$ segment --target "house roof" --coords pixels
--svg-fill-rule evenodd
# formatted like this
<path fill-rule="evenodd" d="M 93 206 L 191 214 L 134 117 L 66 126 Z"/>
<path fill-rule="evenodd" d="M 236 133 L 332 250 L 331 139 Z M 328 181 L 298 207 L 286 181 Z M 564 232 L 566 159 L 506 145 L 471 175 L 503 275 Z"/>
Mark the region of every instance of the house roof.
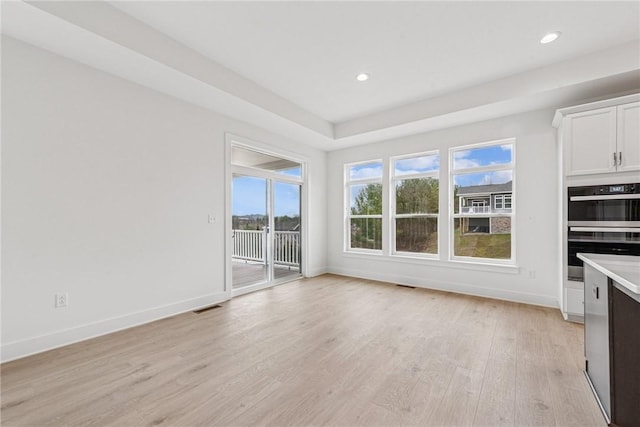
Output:
<path fill-rule="evenodd" d="M 460 187 L 458 189 L 458 195 L 473 194 L 489 194 L 507 192 L 512 192 L 512 180 L 502 184 L 493 184 L 472 186 Z"/>

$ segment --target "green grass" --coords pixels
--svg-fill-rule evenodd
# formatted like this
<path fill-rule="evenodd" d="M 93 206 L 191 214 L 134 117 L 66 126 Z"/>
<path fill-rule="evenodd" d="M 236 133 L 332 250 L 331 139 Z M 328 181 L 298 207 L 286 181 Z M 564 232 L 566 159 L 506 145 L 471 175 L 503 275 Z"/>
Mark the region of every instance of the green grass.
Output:
<path fill-rule="evenodd" d="M 403 239 L 402 236 L 396 236 L 396 250 L 401 252 L 405 252 L 424 253 L 433 254 L 438 253 L 438 232 L 433 232 L 429 234 L 428 238 L 424 238 L 417 242 L 410 244 Z"/>
<path fill-rule="evenodd" d="M 461 235 L 457 229 L 455 233 L 454 250 L 455 256 L 463 256 L 484 258 L 507 259 L 511 258 L 511 234 L 469 234 Z"/>

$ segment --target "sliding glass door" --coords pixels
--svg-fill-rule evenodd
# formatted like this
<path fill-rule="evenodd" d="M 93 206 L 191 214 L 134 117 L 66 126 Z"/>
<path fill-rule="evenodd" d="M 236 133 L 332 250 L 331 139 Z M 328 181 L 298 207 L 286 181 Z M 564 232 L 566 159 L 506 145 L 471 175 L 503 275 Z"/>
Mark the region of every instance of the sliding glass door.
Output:
<path fill-rule="evenodd" d="M 241 148 L 233 147 L 232 155 L 231 222 L 232 249 L 231 262 L 232 293 L 236 295 L 259 289 L 288 280 L 299 277 L 302 271 L 301 206 L 302 168 L 301 164 Z"/>
<path fill-rule="evenodd" d="M 300 221 L 301 217 L 300 212 L 300 185 L 275 181 L 272 183 L 273 191 L 273 216 L 274 220 L 272 250 L 273 256 L 273 268 L 274 280 L 301 275 L 301 246 L 300 233 L 301 225 Z"/>
<path fill-rule="evenodd" d="M 232 187 L 232 218 L 233 262 L 232 266 L 233 288 L 239 288 L 269 281 L 268 233 L 269 229 L 268 196 L 269 183 L 267 179 L 257 177 L 233 175 Z"/>

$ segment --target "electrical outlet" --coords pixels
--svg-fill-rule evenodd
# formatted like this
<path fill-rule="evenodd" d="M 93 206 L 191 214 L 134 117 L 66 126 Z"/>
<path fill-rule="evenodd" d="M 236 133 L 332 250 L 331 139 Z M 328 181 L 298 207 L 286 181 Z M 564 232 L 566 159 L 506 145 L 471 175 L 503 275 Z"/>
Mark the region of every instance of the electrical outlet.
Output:
<path fill-rule="evenodd" d="M 216 223 L 216 217 L 214 215 L 210 214 L 208 216 L 208 223 L 211 224 Z"/>
<path fill-rule="evenodd" d="M 56 308 L 60 308 L 67 307 L 68 305 L 68 293 L 62 293 L 58 294 L 55 294 L 55 306 Z"/>
<path fill-rule="evenodd" d="M 536 271 L 534 270 L 530 270 L 529 272 L 529 276 L 532 280 L 533 279 L 536 277 Z"/>

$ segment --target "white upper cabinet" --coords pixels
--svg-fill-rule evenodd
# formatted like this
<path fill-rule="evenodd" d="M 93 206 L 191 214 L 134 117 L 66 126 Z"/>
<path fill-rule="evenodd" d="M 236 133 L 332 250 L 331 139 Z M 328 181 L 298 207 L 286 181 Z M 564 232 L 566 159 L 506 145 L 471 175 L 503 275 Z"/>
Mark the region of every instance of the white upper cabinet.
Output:
<path fill-rule="evenodd" d="M 566 175 L 579 175 L 611 172 L 615 170 L 617 162 L 614 162 L 614 155 L 617 151 L 616 144 L 616 107 L 610 107 L 573 114 L 566 117 L 566 122 L 563 127 L 565 132 L 564 140 L 566 144 L 566 166 Z"/>
<path fill-rule="evenodd" d="M 565 176 L 584 175 L 617 172 L 640 170 L 640 101 L 631 103 L 569 114 L 565 116 L 562 124 L 565 153 Z"/>
<path fill-rule="evenodd" d="M 629 171 L 640 170 L 640 102 L 622 105 L 617 107 L 617 140 L 618 158 L 617 171 Z"/>

